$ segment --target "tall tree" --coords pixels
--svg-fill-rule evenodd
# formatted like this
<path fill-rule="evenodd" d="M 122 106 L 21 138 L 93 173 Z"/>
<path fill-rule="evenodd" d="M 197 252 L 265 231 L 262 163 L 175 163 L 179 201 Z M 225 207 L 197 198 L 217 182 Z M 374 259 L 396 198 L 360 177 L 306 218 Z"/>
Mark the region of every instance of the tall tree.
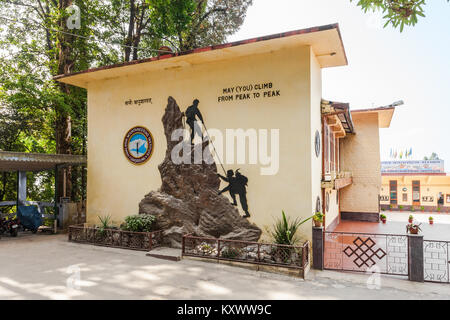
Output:
<path fill-rule="evenodd" d="M 425 17 L 425 13 L 424 8 L 426 4 L 426 0 L 358 0 L 357 5 L 361 7 L 366 12 L 380 10 L 385 14 L 384 18 L 386 21 L 385 27 L 390 24 L 395 28 L 399 27 L 402 32 L 405 26 L 413 26 L 417 24 L 419 17 Z M 450 0 L 446 1 L 450 3 Z"/>

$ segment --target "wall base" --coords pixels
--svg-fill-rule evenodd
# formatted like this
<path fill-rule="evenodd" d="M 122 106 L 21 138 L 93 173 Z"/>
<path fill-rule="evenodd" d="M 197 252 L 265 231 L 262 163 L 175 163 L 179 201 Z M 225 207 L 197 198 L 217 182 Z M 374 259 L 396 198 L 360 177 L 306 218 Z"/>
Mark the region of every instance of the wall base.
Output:
<path fill-rule="evenodd" d="M 373 213 L 353 212 L 341 212 L 341 220 L 355 221 L 370 222 L 379 222 L 380 220 L 380 214 L 378 213 Z"/>

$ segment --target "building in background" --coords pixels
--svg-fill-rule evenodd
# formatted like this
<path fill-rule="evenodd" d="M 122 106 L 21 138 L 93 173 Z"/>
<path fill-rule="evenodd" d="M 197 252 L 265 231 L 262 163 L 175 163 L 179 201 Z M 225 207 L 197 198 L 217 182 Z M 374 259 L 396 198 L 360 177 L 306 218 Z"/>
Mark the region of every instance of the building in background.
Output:
<path fill-rule="evenodd" d="M 397 210 L 401 209 L 406 210 L 417 210 L 450 212 L 450 177 L 446 174 L 443 160 L 406 160 L 404 161 L 390 161 L 382 162 L 382 183 L 380 195 L 380 202 L 381 208 L 386 210 L 391 209 Z"/>

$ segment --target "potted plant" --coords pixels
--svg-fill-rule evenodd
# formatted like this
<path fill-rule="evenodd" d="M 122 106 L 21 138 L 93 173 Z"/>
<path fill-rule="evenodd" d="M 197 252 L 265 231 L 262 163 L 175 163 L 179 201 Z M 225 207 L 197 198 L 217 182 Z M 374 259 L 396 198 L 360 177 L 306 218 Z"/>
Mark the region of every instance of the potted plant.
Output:
<path fill-rule="evenodd" d="M 407 232 L 409 232 L 411 234 L 417 234 L 421 231 L 422 231 L 420 227 L 421 225 L 422 224 L 411 223 L 406 226 Z"/>
<path fill-rule="evenodd" d="M 314 226 L 317 227 L 321 227 L 323 222 L 323 219 L 324 215 L 320 212 L 316 212 L 314 216 L 313 217 Z"/>
<path fill-rule="evenodd" d="M 389 206 L 390 210 L 391 212 L 394 206 L 392 204 Z"/>
<path fill-rule="evenodd" d="M 414 219 L 413 215 L 410 215 L 408 220 L 409 224 L 412 224 Z"/>
<path fill-rule="evenodd" d="M 442 207 L 438 207 L 437 210 L 438 213 L 440 213 L 442 209 L 440 208 Z"/>
<path fill-rule="evenodd" d="M 431 215 L 429 218 L 429 222 L 431 226 L 432 225 L 434 224 L 434 219 Z"/>
<path fill-rule="evenodd" d="M 399 207 L 400 212 L 402 212 L 404 207 L 405 206 L 401 205 Z"/>
<path fill-rule="evenodd" d="M 387 219 L 386 215 L 382 214 L 380 215 L 380 219 L 384 225 L 385 223 L 386 225 Z"/>
<path fill-rule="evenodd" d="M 411 209 L 412 212 L 415 212 L 416 210 L 414 206 L 412 206 Z"/>
<path fill-rule="evenodd" d="M 421 206 L 421 211 L 424 212 L 425 211 L 425 207 L 423 206 Z"/>

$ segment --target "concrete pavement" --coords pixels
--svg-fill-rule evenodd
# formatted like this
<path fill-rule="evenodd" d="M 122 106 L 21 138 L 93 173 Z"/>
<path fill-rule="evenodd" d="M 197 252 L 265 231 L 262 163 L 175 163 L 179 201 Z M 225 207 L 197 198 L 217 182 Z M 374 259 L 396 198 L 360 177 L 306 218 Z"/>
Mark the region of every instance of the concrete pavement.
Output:
<path fill-rule="evenodd" d="M 67 235 L 31 235 L 14 239 L 0 238 L 0 299 L 218 299 L 222 300 L 233 299 L 450 299 L 450 285 L 442 284 L 422 284 L 394 278 L 382 277 L 368 283 L 369 276 L 326 271 L 322 272 L 311 271 L 306 280 L 282 275 L 255 271 L 221 264 L 185 259 L 179 262 L 166 261 L 146 256 L 144 252 L 98 247 L 67 242 Z"/>

